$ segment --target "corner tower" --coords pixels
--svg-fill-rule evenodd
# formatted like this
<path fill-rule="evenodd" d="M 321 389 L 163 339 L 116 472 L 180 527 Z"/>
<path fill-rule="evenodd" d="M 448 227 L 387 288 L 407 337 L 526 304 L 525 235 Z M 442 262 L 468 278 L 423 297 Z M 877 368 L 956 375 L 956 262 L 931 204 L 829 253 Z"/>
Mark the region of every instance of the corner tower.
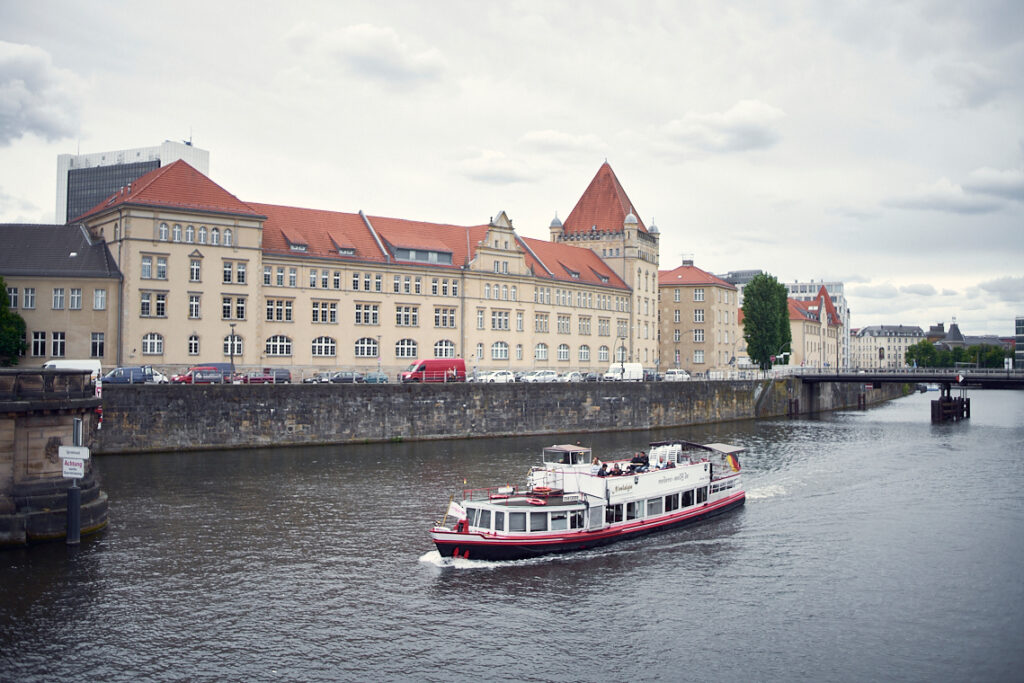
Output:
<path fill-rule="evenodd" d="M 590 249 L 603 259 L 632 289 L 631 305 L 626 322 L 627 331 L 616 325 L 618 336 L 625 339 L 625 351 L 620 351 L 619 342 L 613 359 L 644 363 L 645 367 L 654 368 L 658 367 L 657 314 L 659 248 L 659 232 L 655 226 L 646 227 L 609 164 L 604 162 L 564 222 L 552 221 L 550 228 L 552 241 L 565 242 Z"/>

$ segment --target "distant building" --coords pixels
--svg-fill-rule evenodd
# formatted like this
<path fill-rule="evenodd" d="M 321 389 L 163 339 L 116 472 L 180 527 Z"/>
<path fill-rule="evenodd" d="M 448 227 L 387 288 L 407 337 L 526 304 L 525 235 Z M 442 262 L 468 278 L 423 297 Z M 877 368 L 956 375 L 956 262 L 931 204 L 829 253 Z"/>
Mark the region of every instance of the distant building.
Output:
<path fill-rule="evenodd" d="M 55 220 L 61 223 L 66 223 L 94 208 L 101 202 L 147 173 L 155 169 L 179 159 L 185 161 L 205 175 L 209 175 L 209 152 L 192 146 L 190 142 L 165 141 L 160 146 L 112 151 L 81 155 L 62 154 L 57 157 L 57 184 Z"/>
<path fill-rule="evenodd" d="M 754 277 L 763 273 L 763 271 L 754 269 L 731 271 L 725 274 L 720 274 L 715 276 L 728 283 L 735 286 L 737 290 L 738 305 L 742 308 L 743 298 L 743 289 Z"/>
<path fill-rule="evenodd" d="M 1024 368 L 1024 316 L 1017 316 L 1015 320 L 1015 368 Z"/>
<path fill-rule="evenodd" d="M 682 368 L 693 374 L 716 373 L 735 369 L 735 360 L 741 341 L 741 328 L 738 321 L 738 304 L 737 287 L 693 265 L 692 260 L 685 260 L 679 268 L 659 272 L 660 312 L 660 343 L 663 368 Z"/>
<path fill-rule="evenodd" d="M 840 367 L 849 367 L 851 363 L 850 334 L 851 315 L 849 306 L 844 293 L 844 283 L 837 281 L 828 282 L 811 280 L 810 282 L 795 282 L 786 284 L 789 298 L 799 301 L 811 301 L 817 298 L 820 289 L 823 285 L 832 301 L 843 326 L 842 333 L 840 337 Z"/>
<path fill-rule="evenodd" d="M 840 366 L 842 339 L 844 327 L 837 310 L 825 286 L 821 285 L 817 294 L 813 299 L 806 301 L 787 299 L 791 336 L 789 365 L 822 368 L 834 368 Z"/>
<path fill-rule="evenodd" d="M 851 347 L 851 365 L 858 368 L 873 369 L 891 369 L 904 367 L 906 363 L 906 353 L 908 349 L 926 338 L 922 329 L 918 326 L 896 325 L 871 325 L 855 331 L 850 335 Z"/>

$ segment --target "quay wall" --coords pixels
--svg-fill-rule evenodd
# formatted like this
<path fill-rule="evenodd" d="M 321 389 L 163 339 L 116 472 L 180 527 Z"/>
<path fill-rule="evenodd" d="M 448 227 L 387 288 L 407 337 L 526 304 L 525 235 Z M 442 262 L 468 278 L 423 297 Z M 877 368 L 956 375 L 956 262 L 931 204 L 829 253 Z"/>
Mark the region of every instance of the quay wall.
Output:
<path fill-rule="evenodd" d="M 665 382 L 648 383 L 355 385 L 326 384 L 300 385 L 118 385 L 103 388 L 103 424 L 94 445 L 99 454 L 301 445 L 314 445 L 558 433 L 641 430 L 788 415 L 857 407 L 860 399 L 870 404 L 901 396 L 909 389 L 900 385 L 885 385 L 879 389 L 867 389 L 862 385 L 830 384 L 806 385 L 797 378 L 768 380 Z"/>

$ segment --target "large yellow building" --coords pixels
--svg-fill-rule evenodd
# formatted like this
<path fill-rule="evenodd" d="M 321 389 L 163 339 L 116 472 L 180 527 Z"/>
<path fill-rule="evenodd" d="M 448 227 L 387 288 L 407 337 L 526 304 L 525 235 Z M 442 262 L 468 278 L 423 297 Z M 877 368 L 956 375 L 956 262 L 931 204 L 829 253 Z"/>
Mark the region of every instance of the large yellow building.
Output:
<path fill-rule="evenodd" d="M 234 362 L 237 367 L 292 367 L 294 377 L 337 368 L 382 369 L 392 375 L 418 357 L 464 356 L 470 369 L 532 369 L 605 371 L 613 359 L 639 362 L 652 368 L 658 364 L 657 295 L 658 233 L 641 222 L 609 165 L 604 164 L 565 222 L 552 221 L 550 242 L 519 236 L 503 211 L 483 225 L 462 226 L 245 202 L 180 160 L 149 173 L 76 220 L 91 240 L 107 249 L 113 266 L 103 331 L 108 341 L 101 357 L 105 366 L 146 364 L 173 371 L 204 362 Z"/>
<path fill-rule="evenodd" d="M 693 375 L 717 376 L 736 369 L 736 356 L 741 344 L 742 329 L 738 322 L 738 295 L 737 288 L 714 275 L 694 266 L 691 260 L 686 260 L 681 267 L 659 273 L 660 303 L 660 326 L 662 357 L 662 369 L 681 368 Z"/>

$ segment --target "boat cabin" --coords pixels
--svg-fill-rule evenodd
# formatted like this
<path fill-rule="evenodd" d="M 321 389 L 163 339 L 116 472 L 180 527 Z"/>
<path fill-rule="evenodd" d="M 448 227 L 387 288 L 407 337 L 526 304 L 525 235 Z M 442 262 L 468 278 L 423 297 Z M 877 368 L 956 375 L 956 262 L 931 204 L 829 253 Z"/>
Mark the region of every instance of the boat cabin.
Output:
<path fill-rule="evenodd" d="M 577 445 L 555 445 L 543 448 L 542 459 L 544 466 L 554 468 L 569 466 L 589 466 L 593 457 L 592 453 L 592 449 Z"/>

